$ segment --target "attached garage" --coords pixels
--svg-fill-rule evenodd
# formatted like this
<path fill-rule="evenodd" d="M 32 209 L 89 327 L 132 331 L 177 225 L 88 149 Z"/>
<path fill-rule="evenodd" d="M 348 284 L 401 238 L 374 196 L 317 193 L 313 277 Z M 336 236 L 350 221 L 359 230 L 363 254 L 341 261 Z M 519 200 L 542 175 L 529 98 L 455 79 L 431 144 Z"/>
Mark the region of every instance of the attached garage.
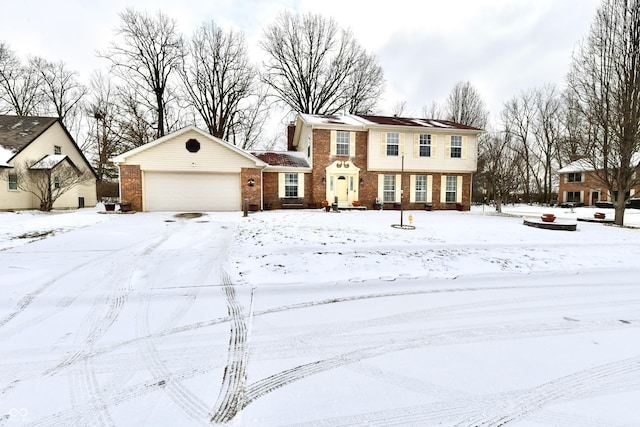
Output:
<path fill-rule="evenodd" d="M 145 172 L 143 176 L 144 188 L 144 211 L 151 211 L 235 211 L 241 209 L 240 183 L 240 174 L 192 173 L 162 172 Z"/>
<path fill-rule="evenodd" d="M 265 162 L 239 148 L 194 127 L 190 127 L 181 130 L 122 154 L 111 160 L 119 166 L 121 202 L 130 202 L 134 211 L 241 211 L 243 198 L 248 198 L 252 204 L 261 202 L 261 184 L 262 170 L 267 166 Z"/>

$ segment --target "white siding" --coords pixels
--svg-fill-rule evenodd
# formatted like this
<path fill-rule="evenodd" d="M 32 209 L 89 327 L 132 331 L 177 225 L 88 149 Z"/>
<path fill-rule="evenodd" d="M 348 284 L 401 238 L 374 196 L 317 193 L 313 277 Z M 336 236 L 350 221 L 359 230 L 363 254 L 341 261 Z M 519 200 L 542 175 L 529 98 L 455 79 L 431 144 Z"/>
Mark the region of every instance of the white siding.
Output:
<path fill-rule="evenodd" d="M 417 130 L 400 132 L 401 141 L 405 141 L 404 148 L 405 153 L 404 164 L 405 171 L 421 171 L 455 173 L 468 173 L 476 171 L 477 151 L 477 136 L 473 134 L 463 134 L 463 158 L 450 158 L 450 153 L 448 152 L 450 136 L 454 134 L 461 135 L 456 132 L 445 133 L 441 130 L 436 131 L 430 130 Z M 369 134 L 368 159 L 368 169 L 374 171 L 399 171 L 402 166 L 401 156 L 386 156 L 385 137 L 387 131 L 370 130 Z M 426 133 L 431 134 L 432 152 L 430 157 L 419 157 L 419 153 L 414 152 L 418 149 L 418 145 L 415 141 L 418 133 Z"/>
<path fill-rule="evenodd" d="M 189 131 L 177 135 L 173 138 L 155 146 L 128 157 L 124 164 L 138 164 L 143 171 L 171 171 L 200 172 L 239 173 L 243 167 L 255 167 L 255 162 L 233 151 L 227 147 L 194 131 Z M 200 144 L 200 150 L 195 153 L 190 152 L 184 147 L 188 139 L 196 139 Z"/>

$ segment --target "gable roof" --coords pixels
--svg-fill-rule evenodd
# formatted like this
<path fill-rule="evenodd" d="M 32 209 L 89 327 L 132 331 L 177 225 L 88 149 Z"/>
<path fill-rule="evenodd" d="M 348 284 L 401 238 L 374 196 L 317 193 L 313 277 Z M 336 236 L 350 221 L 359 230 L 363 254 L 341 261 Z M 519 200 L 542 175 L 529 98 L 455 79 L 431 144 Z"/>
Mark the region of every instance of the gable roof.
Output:
<path fill-rule="evenodd" d="M 295 168 L 310 168 L 310 166 L 304 154 L 304 153 L 292 151 L 281 152 L 265 151 L 260 152 L 252 152 L 253 155 L 266 163 L 270 166 L 276 167 Z"/>
<path fill-rule="evenodd" d="M 205 138 L 214 141 L 227 148 L 256 163 L 256 166 L 267 166 L 267 164 L 244 150 L 238 147 L 199 129 L 194 126 L 190 126 L 178 130 L 155 140 L 121 154 L 110 159 L 115 163 L 125 163 L 127 158 L 154 147 L 172 139 L 181 134 L 191 131 L 197 132 Z"/>
<path fill-rule="evenodd" d="M 93 175 L 97 177 L 96 173 L 84 154 L 59 118 L 54 117 L 24 116 L 0 115 L 0 168 L 11 168 L 8 162 L 51 127 L 58 122 L 61 127 L 84 161 Z"/>
<path fill-rule="evenodd" d="M 32 142 L 46 130 L 59 120 L 58 118 L 46 117 L 35 117 L 13 116 L 0 115 L 0 145 L 17 153 Z"/>
<path fill-rule="evenodd" d="M 66 161 L 72 165 L 73 167 L 77 169 L 75 165 L 67 155 L 48 155 L 44 157 L 32 165 L 31 165 L 30 169 L 35 170 L 49 170 L 54 169 L 58 165 L 64 161 Z"/>

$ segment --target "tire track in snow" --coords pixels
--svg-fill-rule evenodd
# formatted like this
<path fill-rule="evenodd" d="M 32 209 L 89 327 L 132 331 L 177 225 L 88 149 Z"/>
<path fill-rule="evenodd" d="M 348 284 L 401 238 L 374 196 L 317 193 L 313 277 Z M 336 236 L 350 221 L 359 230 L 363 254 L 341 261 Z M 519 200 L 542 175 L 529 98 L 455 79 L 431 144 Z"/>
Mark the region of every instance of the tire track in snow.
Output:
<path fill-rule="evenodd" d="M 172 372 L 161 359 L 156 340 L 149 339 L 139 342 L 139 347 L 141 355 L 146 363 L 147 369 L 158 383 L 164 383 L 162 389 L 172 402 L 186 414 L 193 423 L 203 424 L 208 417 L 209 411 L 207 405 L 193 393 L 180 381 L 173 381 L 167 382 L 166 380 L 172 377 Z M 137 318 L 137 325 L 138 335 L 150 336 L 149 312 L 151 301 L 151 294 L 141 302 L 140 308 Z M 179 309 L 173 313 L 165 323 L 165 326 L 174 325 L 192 304 L 197 296 L 197 291 L 189 296 L 188 300 L 179 307 Z"/>
<path fill-rule="evenodd" d="M 601 365 L 565 376 L 545 383 L 539 386 L 523 391 L 505 393 L 496 396 L 483 407 L 482 413 L 458 423 L 455 427 L 490 427 L 506 425 L 523 418 L 530 413 L 538 411 L 552 403 L 573 398 L 589 396 L 604 386 L 609 386 L 629 377 L 634 377 L 638 382 L 640 374 L 640 356 Z"/>
<path fill-rule="evenodd" d="M 474 427 L 486 426 L 495 427 L 512 423 L 538 410 L 541 415 L 532 418 L 544 421 L 558 420 L 559 415 L 549 411 L 547 416 L 544 406 L 570 401 L 576 398 L 593 397 L 606 394 L 610 390 L 618 391 L 636 390 L 640 382 L 640 356 L 602 365 L 576 372 L 535 387 L 484 396 L 476 396 L 461 392 L 459 396 L 428 404 L 324 419 L 319 419 L 303 423 L 291 424 L 297 426 L 329 427 L 362 425 L 383 427 L 392 425 L 411 426 L 418 426 L 455 423 L 457 427 L 465 426 Z M 562 415 L 563 425 L 579 425 L 590 426 L 588 422 L 582 422 L 582 418 Z"/>
<path fill-rule="evenodd" d="M 248 346 L 248 332 L 242 305 L 237 300 L 235 290 L 227 274 L 223 272 L 223 281 L 229 315 L 231 319 L 229 340 L 228 357 L 218 398 L 211 419 L 211 423 L 224 423 L 233 419 L 245 405 L 245 390 L 247 378 Z"/>

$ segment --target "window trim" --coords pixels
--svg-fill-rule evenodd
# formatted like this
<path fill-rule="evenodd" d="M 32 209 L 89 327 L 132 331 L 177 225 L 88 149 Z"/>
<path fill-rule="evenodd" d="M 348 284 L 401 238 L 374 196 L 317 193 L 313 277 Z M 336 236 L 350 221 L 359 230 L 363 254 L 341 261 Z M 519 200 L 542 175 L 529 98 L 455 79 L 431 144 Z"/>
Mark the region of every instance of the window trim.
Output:
<path fill-rule="evenodd" d="M 351 141 L 350 136 L 350 132 L 346 131 L 338 130 L 336 133 L 336 156 L 350 156 L 350 147 Z"/>
<path fill-rule="evenodd" d="M 428 180 L 427 175 L 415 175 L 415 187 L 414 191 L 415 195 L 415 203 L 427 203 L 427 192 Z M 419 187 L 422 186 L 422 188 Z"/>
<path fill-rule="evenodd" d="M 571 183 L 576 182 L 583 182 L 582 179 L 582 172 L 570 172 L 568 173 L 567 174 L 567 181 L 565 181 Z M 575 179 L 578 178 L 580 179 Z"/>
<path fill-rule="evenodd" d="M 451 135 L 450 140 L 450 158 L 462 158 L 463 139 L 461 135 Z"/>
<path fill-rule="evenodd" d="M 431 134 L 419 134 L 418 152 L 418 156 L 421 157 L 427 157 L 427 158 L 431 157 L 432 151 L 432 138 Z M 428 154 L 423 155 L 423 148 L 428 149 Z M 425 137 L 424 139 L 423 141 L 423 137 Z"/>
<path fill-rule="evenodd" d="M 8 172 L 8 190 L 11 191 L 17 191 L 19 190 L 18 183 L 18 175 L 15 173 Z M 16 188 L 11 188 L 14 187 Z"/>
<path fill-rule="evenodd" d="M 293 173 L 286 172 L 284 175 L 284 198 L 299 198 L 299 178 L 297 173 Z M 295 195 L 293 195 L 294 191 L 295 188 Z"/>
<path fill-rule="evenodd" d="M 383 190 L 382 194 L 384 203 L 394 203 L 396 200 L 396 190 L 397 186 L 396 179 L 396 174 L 384 174 L 383 183 Z M 388 188 L 389 184 L 393 184 L 393 188 Z"/>
<path fill-rule="evenodd" d="M 457 189 L 458 177 L 453 175 L 447 175 L 445 181 L 445 203 L 457 203 Z M 451 191 L 451 185 L 454 188 Z M 450 195 L 454 195 L 451 199 Z"/>
<path fill-rule="evenodd" d="M 395 157 L 400 155 L 400 132 L 386 132 L 386 156 Z M 390 152 L 390 148 L 395 148 L 395 153 Z"/>

